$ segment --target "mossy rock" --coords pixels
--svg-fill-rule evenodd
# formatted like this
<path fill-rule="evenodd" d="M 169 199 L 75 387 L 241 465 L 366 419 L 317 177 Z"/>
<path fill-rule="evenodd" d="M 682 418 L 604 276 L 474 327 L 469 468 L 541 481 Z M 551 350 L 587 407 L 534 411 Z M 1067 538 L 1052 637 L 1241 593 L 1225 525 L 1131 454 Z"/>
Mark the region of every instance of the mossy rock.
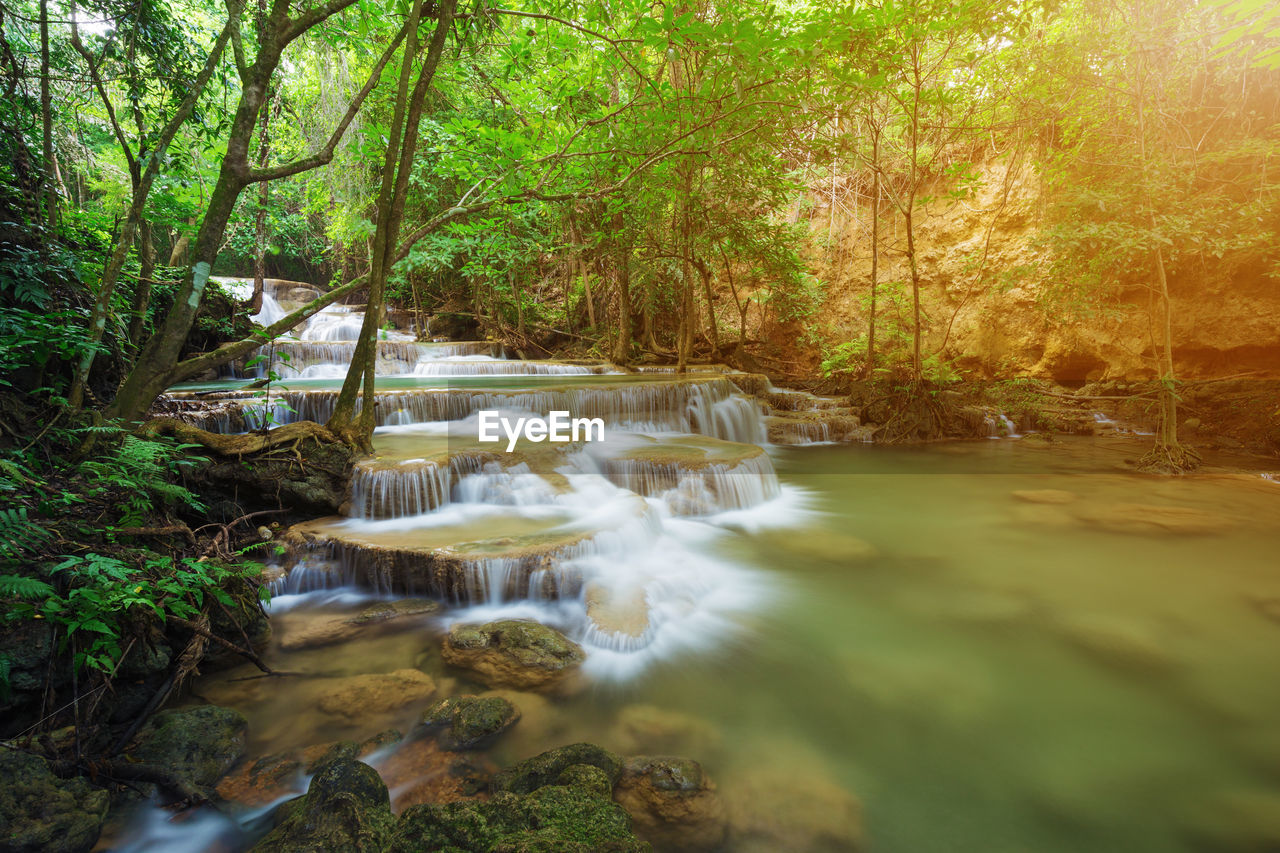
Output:
<path fill-rule="evenodd" d="M 0 748 L 0 847 L 0 853 L 85 853 L 95 846 L 107 813 L 110 797 L 105 790 L 95 789 L 83 778 L 62 779 L 55 776 L 43 758 L 4 748 Z"/>
<path fill-rule="evenodd" d="M 323 766 L 312 780 L 306 795 L 281 807 L 282 818 L 276 828 L 252 849 L 257 853 L 310 853 L 320 851 L 384 851 L 395 823 L 387 788 L 376 771 L 368 765 L 350 758 L 338 758 Z"/>
<path fill-rule="evenodd" d="M 508 700 L 497 696 L 483 697 L 468 695 L 440 700 L 428 708 L 421 717 L 421 724 L 424 729 L 437 732 L 438 743 L 445 749 L 454 751 L 478 749 L 488 745 L 520 719 L 520 711 Z"/>
<path fill-rule="evenodd" d="M 441 805 L 421 805 L 412 807 L 403 812 L 389 847 L 393 853 L 416 853 L 427 850 L 449 853 L 627 853 L 639 853 L 652 849 L 634 837 L 626 811 L 606 798 L 574 787 L 552 785 L 526 795 L 499 793 L 487 802 L 464 801 Z"/>
<path fill-rule="evenodd" d="M 495 791 L 504 791 L 516 793 L 528 793 L 548 785 L 557 784 L 565 771 L 575 765 L 585 765 L 595 767 L 604 772 L 611 786 L 616 784 L 622 772 L 623 763 L 620 757 L 596 745 L 585 743 L 577 743 L 548 751 L 520 762 L 502 771 L 494 778 L 492 786 Z"/>
<path fill-rule="evenodd" d="M 449 664 L 470 670 L 487 686 L 540 690 L 560 687 L 574 675 L 585 659 L 583 649 L 558 631 L 533 621 L 519 620 L 503 620 L 480 625 L 456 625 L 450 630 L 442 649 L 443 658 Z"/>
<path fill-rule="evenodd" d="M 139 733 L 131 757 L 139 761 L 162 766 L 200 786 L 212 786 L 245 754 L 248 721 L 239 711 L 214 705 L 206 705 L 186 710 L 167 710 L 155 715 Z"/>

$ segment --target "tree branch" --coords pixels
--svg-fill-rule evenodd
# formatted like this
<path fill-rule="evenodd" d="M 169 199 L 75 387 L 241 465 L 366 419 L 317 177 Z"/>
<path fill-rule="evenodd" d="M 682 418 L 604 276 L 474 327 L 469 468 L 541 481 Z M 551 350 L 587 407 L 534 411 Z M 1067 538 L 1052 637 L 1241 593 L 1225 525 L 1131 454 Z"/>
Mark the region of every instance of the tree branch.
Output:
<path fill-rule="evenodd" d="M 370 73 L 364 85 L 350 104 L 346 112 L 322 149 L 314 154 L 296 161 L 264 169 L 251 169 L 248 174 L 248 183 L 255 183 L 283 178 L 320 167 L 331 162 L 338 144 L 370 93 L 375 88 L 383 70 L 407 34 L 409 24 L 405 23 L 387 47 Z"/>

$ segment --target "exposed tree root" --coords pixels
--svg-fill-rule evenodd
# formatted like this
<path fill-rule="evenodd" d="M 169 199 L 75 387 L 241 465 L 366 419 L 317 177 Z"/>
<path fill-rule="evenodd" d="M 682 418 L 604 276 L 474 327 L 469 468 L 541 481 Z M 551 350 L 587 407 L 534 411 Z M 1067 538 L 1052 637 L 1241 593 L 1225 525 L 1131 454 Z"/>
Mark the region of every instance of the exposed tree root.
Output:
<path fill-rule="evenodd" d="M 1159 442 L 1138 461 L 1137 469 L 1144 472 L 1168 475 L 1178 475 L 1190 472 L 1198 467 L 1202 459 L 1194 449 L 1178 444 Z"/>
<path fill-rule="evenodd" d="M 324 443 L 342 443 L 342 439 L 323 426 L 311 421 L 298 421 L 275 428 L 265 433 L 252 433 L 231 435 L 214 433 L 196 427 L 174 418 L 161 417 L 152 419 L 143 424 L 139 430 L 142 434 L 152 436 L 160 435 L 173 437 L 185 443 L 196 444 L 222 456 L 244 456 L 258 453 L 285 445 L 295 445 L 309 438 Z"/>

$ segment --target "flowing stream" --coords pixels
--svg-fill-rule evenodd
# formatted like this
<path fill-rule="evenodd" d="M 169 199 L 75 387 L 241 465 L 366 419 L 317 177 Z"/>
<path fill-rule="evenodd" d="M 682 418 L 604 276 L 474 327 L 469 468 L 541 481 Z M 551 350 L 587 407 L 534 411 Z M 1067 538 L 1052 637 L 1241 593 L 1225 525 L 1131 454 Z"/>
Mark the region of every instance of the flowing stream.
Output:
<path fill-rule="evenodd" d="M 859 444 L 781 447 L 765 442 L 765 409 L 724 375 L 612 374 L 610 366 L 506 361 L 488 344 L 421 344 L 401 339 L 381 343 L 375 457 L 358 463 L 345 516 L 301 524 L 275 581 L 271 666 L 314 676 L 249 680 L 248 666 L 201 678 L 196 696 L 240 709 L 250 719 L 250 757 L 411 726 L 425 702 L 352 714 L 324 710 L 318 698 L 344 678 L 415 668 L 435 679 L 437 696 L 482 690 L 443 666 L 439 637 L 453 622 L 529 617 L 557 627 L 587 649 L 587 690 L 562 700 L 507 692 L 525 716 L 489 753 L 498 765 L 583 739 L 620 752 L 686 754 L 708 768 L 733 820 L 771 824 L 794 850 L 848 850 L 861 831 L 870 850 L 1064 853 L 1275 849 L 1280 815 L 1280 485 L 1264 476 L 1209 466 L 1200 476 L 1161 480 L 1126 473 L 1122 462 L 1141 453 L 1140 437 L 1013 439 L 891 449 Z M 172 389 L 194 423 L 230 432 L 302 417 L 324 419 L 343 375 L 359 313 L 335 309 L 277 347 L 297 374 L 265 400 L 232 381 Z M 478 411 L 495 408 L 513 416 L 555 409 L 604 420 L 608 438 L 599 443 L 521 445 L 513 454 L 476 442 Z M 197 819 L 182 836 L 152 812 L 119 849 L 207 849 L 243 845 L 258 810 L 235 824 L 218 815 Z M 310 647 L 298 639 L 336 615 L 411 595 L 443 600 L 443 610 L 371 627 L 338 644 Z M 388 780 L 397 809 L 417 800 L 431 773 L 390 748 L 369 758 Z"/>

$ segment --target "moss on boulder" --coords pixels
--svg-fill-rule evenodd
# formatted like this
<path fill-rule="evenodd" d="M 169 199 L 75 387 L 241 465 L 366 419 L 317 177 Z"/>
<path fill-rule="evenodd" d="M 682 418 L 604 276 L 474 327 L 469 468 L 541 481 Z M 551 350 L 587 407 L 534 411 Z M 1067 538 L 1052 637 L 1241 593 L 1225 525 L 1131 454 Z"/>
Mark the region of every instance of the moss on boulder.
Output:
<path fill-rule="evenodd" d="M 85 853 L 95 845 L 106 817 L 110 797 L 105 790 L 95 789 L 84 778 L 61 779 L 53 773 L 44 759 L 26 753 L 0 748 L 0 847 L 0 853 Z"/>
<path fill-rule="evenodd" d="M 317 851 L 384 851 L 395 822 L 386 785 L 375 770 L 368 765 L 350 758 L 339 758 L 323 766 L 312 780 L 306 795 L 281 807 L 279 824 L 252 850 L 256 853 L 311 853 Z"/>

